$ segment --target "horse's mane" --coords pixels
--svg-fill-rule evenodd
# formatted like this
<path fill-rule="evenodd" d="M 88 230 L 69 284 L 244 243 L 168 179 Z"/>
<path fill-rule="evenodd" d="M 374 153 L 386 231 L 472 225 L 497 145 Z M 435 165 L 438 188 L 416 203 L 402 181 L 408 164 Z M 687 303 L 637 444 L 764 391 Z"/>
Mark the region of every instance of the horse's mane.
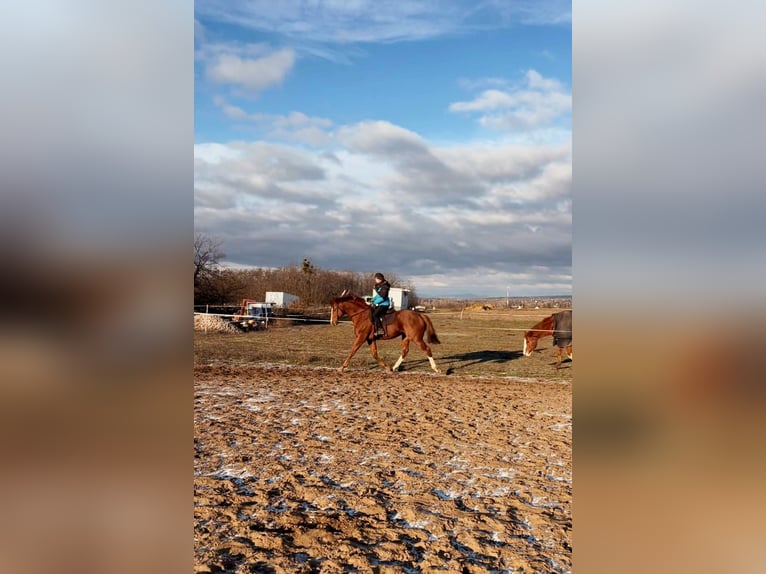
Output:
<path fill-rule="evenodd" d="M 366 301 L 362 298 L 354 294 L 346 294 L 348 295 L 341 296 L 334 299 L 335 302 L 339 303 L 351 301 L 367 305 Z"/>
<path fill-rule="evenodd" d="M 549 315 L 551 316 L 546 317 L 537 323 L 525 332 L 525 337 L 531 336 L 535 336 L 539 337 L 544 335 L 544 333 L 540 333 L 535 331 L 553 331 L 555 327 L 555 319 L 553 315 Z"/>

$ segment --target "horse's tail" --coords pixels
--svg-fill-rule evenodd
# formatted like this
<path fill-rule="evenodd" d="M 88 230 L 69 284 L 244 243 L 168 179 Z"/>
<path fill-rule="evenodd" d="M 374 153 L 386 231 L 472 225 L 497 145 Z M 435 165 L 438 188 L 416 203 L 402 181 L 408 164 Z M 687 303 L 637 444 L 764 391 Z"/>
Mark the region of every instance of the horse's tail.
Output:
<path fill-rule="evenodd" d="M 426 314 L 420 315 L 424 320 L 426 324 L 426 335 L 427 343 L 434 344 L 441 344 L 440 340 L 439 340 L 432 323 L 430 319 Z"/>

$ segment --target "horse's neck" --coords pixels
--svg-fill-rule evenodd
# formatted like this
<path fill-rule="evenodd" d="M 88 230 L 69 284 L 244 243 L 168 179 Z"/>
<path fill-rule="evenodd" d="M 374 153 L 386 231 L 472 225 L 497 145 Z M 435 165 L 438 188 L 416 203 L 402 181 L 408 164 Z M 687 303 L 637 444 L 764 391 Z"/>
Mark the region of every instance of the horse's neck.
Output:
<path fill-rule="evenodd" d="M 552 317 L 548 317 L 530 329 L 533 333 L 535 335 L 539 337 L 552 335 L 555 329 L 554 321 Z"/>
<path fill-rule="evenodd" d="M 346 307 L 346 312 L 350 318 L 354 319 L 365 316 L 364 311 L 369 310 L 368 306 L 364 303 L 352 300 L 348 300 Z"/>

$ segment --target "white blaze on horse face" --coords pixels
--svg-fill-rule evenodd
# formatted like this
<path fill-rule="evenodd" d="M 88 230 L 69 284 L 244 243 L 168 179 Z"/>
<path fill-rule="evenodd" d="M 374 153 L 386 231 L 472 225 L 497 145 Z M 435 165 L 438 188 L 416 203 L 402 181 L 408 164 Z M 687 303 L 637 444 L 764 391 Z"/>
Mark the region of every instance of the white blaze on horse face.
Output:
<path fill-rule="evenodd" d="M 523 347 L 523 354 L 524 356 L 528 356 L 532 353 L 527 351 L 527 340 L 525 336 Z"/>
<path fill-rule="evenodd" d="M 336 325 L 337 323 L 336 312 L 334 304 L 332 307 L 331 305 L 331 316 L 330 321 L 331 325 Z"/>

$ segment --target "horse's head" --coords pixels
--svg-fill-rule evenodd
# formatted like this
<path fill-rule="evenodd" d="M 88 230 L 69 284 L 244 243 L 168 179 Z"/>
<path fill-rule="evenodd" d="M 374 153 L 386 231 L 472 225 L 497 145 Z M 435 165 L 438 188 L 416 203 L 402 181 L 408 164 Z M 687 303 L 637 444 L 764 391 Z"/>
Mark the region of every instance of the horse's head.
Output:
<path fill-rule="evenodd" d="M 338 321 L 345 313 L 343 309 L 339 304 L 337 299 L 333 299 L 331 303 L 331 310 L 330 323 L 334 326 L 338 324 Z"/>
<path fill-rule="evenodd" d="M 331 314 L 330 321 L 331 325 L 337 325 L 338 321 L 346 312 L 343 306 L 341 305 L 339 300 L 344 297 L 348 294 L 348 289 L 345 289 L 338 297 L 332 300 L 331 305 Z"/>
<path fill-rule="evenodd" d="M 532 355 L 532 353 L 536 347 L 538 340 L 538 338 L 533 331 L 526 331 L 524 338 L 523 355 L 528 357 Z"/>

